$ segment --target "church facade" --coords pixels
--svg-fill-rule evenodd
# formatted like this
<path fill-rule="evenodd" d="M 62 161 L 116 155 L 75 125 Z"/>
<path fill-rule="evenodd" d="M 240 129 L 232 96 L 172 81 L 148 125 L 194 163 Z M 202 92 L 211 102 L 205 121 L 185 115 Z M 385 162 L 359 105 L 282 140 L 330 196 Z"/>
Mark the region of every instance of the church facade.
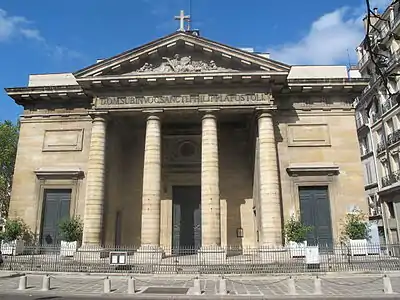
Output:
<path fill-rule="evenodd" d="M 80 216 L 84 224 L 83 245 L 112 246 L 160 246 L 166 249 L 180 248 L 281 246 L 285 241 L 283 231 L 284 222 L 294 215 L 300 216 L 304 223 L 313 227 L 307 238 L 308 244 L 331 245 L 339 241 L 342 219 L 352 206 L 367 210 L 352 101 L 368 83 L 362 79 L 348 78 L 346 67 L 290 66 L 273 60 L 265 56 L 221 44 L 188 32 L 178 32 L 102 61 L 74 73 L 31 75 L 28 87 L 6 88 L 8 95 L 25 108 L 21 117 L 20 135 L 10 207 L 10 217 L 21 217 L 38 236 L 43 246 L 60 243 L 58 224 L 65 217 Z"/>

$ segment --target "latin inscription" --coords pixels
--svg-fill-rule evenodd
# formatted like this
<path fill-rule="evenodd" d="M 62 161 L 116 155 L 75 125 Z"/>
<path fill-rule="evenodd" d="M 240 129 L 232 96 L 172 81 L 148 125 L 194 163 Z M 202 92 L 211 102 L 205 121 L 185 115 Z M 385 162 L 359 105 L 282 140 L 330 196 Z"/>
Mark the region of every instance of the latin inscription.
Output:
<path fill-rule="evenodd" d="M 234 94 L 232 95 L 226 94 L 208 95 L 210 94 L 190 95 L 182 95 L 176 96 L 172 95 L 154 96 L 134 96 L 112 97 L 100 97 L 96 99 L 96 108 L 130 108 L 153 107 L 161 107 L 197 106 L 218 105 L 222 106 L 237 105 L 248 105 L 271 104 L 272 97 L 270 94 L 258 93 L 254 94 Z"/>

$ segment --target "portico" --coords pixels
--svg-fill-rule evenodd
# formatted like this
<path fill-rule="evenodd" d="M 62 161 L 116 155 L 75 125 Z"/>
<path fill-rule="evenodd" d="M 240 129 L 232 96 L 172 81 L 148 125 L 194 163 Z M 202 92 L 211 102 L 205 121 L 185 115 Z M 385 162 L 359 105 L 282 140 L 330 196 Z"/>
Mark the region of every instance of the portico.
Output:
<path fill-rule="evenodd" d="M 366 85 L 365 80 L 348 78 L 345 67 L 288 66 L 263 55 L 227 46 L 184 31 L 183 30 L 97 63 L 72 74 L 40 75 L 32 76 L 29 87 L 7 89 L 8 95 L 26 108 L 21 120 L 21 134 L 9 215 L 22 217 L 40 238 L 42 244 L 58 242 L 57 221 L 46 216 L 81 216 L 84 222 L 83 246 L 94 247 L 130 246 L 143 251 L 163 249 L 166 254 L 183 254 L 187 249 L 206 252 L 221 249 L 221 256 L 227 248 L 264 248 L 282 246 L 285 242 L 282 230 L 284 221 L 296 214 L 316 229 L 308 237 L 309 243 L 332 245 L 338 238 L 341 219 L 350 205 L 364 206 L 363 181 L 351 101 Z"/>

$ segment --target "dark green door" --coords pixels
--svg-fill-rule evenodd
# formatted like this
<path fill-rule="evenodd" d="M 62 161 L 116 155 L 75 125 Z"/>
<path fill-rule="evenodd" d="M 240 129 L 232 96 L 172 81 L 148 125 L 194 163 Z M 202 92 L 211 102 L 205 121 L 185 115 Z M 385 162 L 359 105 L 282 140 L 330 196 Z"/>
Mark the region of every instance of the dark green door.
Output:
<path fill-rule="evenodd" d="M 196 252 L 201 246 L 201 213 L 200 209 L 201 195 L 201 190 L 200 186 L 175 186 L 173 189 L 173 229 L 172 236 L 173 254 L 190 254 Z"/>
<path fill-rule="evenodd" d="M 315 186 L 313 187 L 299 187 L 300 208 L 301 212 L 301 219 L 304 224 L 313 227 L 312 231 L 308 234 L 307 239 L 308 245 L 317 245 L 322 249 L 331 249 L 333 245 L 332 225 L 331 220 L 330 203 L 328 193 L 328 186 Z"/>
<path fill-rule="evenodd" d="M 43 208 L 42 227 L 41 242 L 43 246 L 54 246 L 60 244 L 61 238 L 59 232 L 59 225 L 60 221 L 71 216 L 70 215 L 71 189 L 47 189 L 44 191 Z"/>

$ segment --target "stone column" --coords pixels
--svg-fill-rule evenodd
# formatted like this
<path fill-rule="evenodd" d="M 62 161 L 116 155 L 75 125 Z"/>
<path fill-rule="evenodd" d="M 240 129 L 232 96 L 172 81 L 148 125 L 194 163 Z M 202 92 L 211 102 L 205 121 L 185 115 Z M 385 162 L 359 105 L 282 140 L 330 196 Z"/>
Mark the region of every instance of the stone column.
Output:
<path fill-rule="evenodd" d="M 87 246 L 100 247 L 102 242 L 103 219 L 104 201 L 104 189 L 105 167 L 106 124 L 105 114 L 94 114 L 92 122 L 92 129 L 89 153 L 88 166 L 86 184 L 85 212 L 84 215 L 83 240 L 83 246 Z"/>
<path fill-rule="evenodd" d="M 160 118 L 156 115 L 151 115 L 147 118 L 145 138 L 144 160 L 143 179 L 142 204 L 142 217 L 141 240 L 142 246 L 160 246 L 160 213 L 161 181 L 161 125 Z"/>
<path fill-rule="evenodd" d="M 217 121 L 215 115 L 207 112 L 202 119 L 202 148 L 201 177 L 201 195 L 202 229 L 202 248 L 221 246 L 220 210 L 219 172 L 218 153 L 218 142 Z"/>
<path fill-rule="evenodd" d="M 260 192 L 259 196 L 260 206 L 260 230 L 261 228 L 260 243 L 263 246 L 278 246 L 282 245 L 282 223 L 279 177 L 277 157 L 276 144 L 275 140 L 273 118 L 271 112 L 261 112 L 258 117 L 259 160 L 259 180 Z"/>

